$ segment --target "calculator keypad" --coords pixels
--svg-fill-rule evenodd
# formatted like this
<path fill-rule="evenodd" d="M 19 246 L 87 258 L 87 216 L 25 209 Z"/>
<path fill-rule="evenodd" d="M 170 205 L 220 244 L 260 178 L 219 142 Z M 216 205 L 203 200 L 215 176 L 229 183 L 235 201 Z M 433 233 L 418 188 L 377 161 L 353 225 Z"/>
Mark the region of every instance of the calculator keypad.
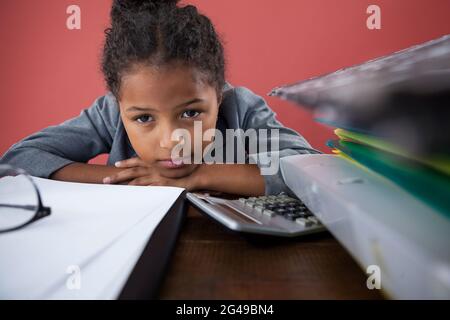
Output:
<path fill-rule="evenodd" d="M 265 196 L 244 198 L 240 198 L 239 202 L 250 209 L 254 209 L 254 211 L 269 217 L 280 216 L 290 221 L 294 221 L 305 227 L 320 225 L 320 222 L 300 200 L 292 198 L 286 195 L 280 195 L 276 196 Z"/>

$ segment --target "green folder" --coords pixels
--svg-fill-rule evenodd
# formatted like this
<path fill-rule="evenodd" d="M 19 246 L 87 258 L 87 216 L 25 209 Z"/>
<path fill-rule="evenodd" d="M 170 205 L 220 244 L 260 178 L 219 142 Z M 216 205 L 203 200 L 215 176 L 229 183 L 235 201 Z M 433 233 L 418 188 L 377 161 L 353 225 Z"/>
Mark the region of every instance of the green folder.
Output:
<path fill-rule="evenodd" d="M 374 148 L 389 152 L 398 155 L 415 160 L 443 173 L 450 175 L 450 157 L 443 155 L 436 155 L 430 156 L 426 158 L 422 157 L 418 157 L 410 154 L 399 146 L 393 144 L 378 138 L 360 133 L 347 130 L 343 129 L 336 129 L 334 132 L 340 139 L 345 140 L 350 140 L 373 147 Z"/>
<path fill-rule="evenodd" d="M 366 167 L 384 176 L 427 204 L 450 218 L 450 178 L 435 171 L 415 161 L 365 145 L 356 142 L 346 141 L 331 140 L 326 143 L 330 148 L 336 148 L 344 154 Z"/>

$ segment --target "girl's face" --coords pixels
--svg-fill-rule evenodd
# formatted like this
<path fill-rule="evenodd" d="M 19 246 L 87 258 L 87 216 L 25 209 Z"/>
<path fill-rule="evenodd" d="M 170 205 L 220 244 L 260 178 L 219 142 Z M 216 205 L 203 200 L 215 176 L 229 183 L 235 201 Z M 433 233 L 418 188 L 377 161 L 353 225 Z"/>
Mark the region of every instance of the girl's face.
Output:
<path fill-rule="evenodd" d="M 195 140 L 194 135 L 194 121 L 202 121 L 202 131 L 215 128 L 217 119 L 220 100 L 217 95 L 215 88 L 202 81 L 200 73 L 193 68 L 177 65 L 157 69 L 149 66 L 136 67 L 135 70 L 122 78 L 119 101 L 121 118 L 131 143 L 139 158 L 158 169 L 161 175 L 170 178 L 179 178 L 190 174 L 195 170 L 196 164 L 174 164 L 171 160 L 172 148 L 180 142 L 171 140 L 172 133 L 175 129 L 182 128 L 190 131 L 191 141 L 191 149 L 193 153 Z M 202 150 L 209 142 L 202 142 Z M 202 141 L 201 137 L 195 138 Z"/>

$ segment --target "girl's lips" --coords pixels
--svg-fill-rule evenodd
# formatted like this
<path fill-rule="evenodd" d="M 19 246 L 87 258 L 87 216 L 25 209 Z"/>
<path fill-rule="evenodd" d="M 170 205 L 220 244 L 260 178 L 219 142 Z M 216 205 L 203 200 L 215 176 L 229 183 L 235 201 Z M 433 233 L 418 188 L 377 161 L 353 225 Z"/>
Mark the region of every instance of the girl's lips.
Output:
<path fill-rule="evenodd" d="M 162 167 L 170 169 L 174 169 L 183 167 L 185 165 L 182 160 L 178 160 L 172 161 L 172 159 L 166 159 L 162 160 L 159 160 L 158 162 Z"/>

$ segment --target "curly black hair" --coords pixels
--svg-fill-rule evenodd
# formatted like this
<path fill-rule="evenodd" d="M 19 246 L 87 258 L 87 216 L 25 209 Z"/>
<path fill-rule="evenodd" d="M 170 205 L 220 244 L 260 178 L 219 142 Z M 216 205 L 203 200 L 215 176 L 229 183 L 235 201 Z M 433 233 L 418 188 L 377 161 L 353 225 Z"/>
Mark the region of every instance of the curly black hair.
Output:
<path fill-rule="evenodd" d="M 107 88 L 118 98 L 122 76 L 131 71 L 134 66 L 141 64 L 155 66 L 171 65 L 173 63 L 180 62 L 188 66 L 197 68 L 204 77 L 205 81 L 216 89 L 219 96 L 225 83 L 225 63 L 223 45 L 209 18 L 199 13 L 195 6 L 187 5 L 182 7 L 177 5 L 178 0 L 113 0 L 110 16 L 111 20 L 111 26 L 105 30 L 105 40 L 101 65 Z"/>

